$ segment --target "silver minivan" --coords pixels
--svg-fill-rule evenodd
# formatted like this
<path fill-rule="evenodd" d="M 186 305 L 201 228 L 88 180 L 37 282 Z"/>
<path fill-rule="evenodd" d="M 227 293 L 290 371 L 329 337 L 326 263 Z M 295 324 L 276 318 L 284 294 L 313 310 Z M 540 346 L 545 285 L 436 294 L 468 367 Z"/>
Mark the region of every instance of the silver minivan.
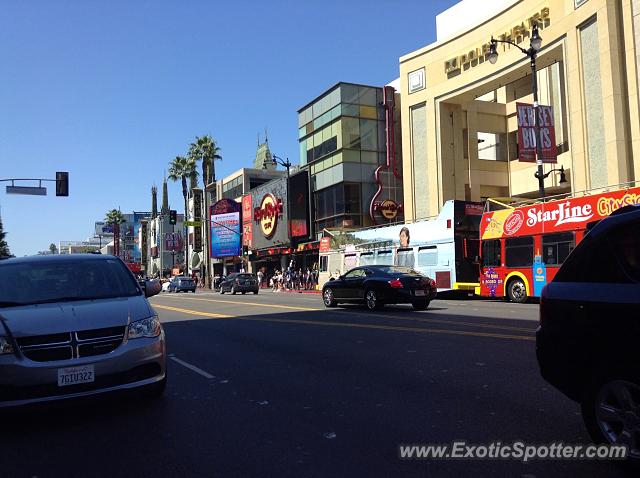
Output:
<path fill-rule="evenodd" d="M 158 281 L 147 281 L 140 285 L 121 259 L 108 255 L 81 254 L 40 256 L 0 260 L 0 407 L 15 406 L 98 394 L 120 390 L 139 389 L 151 397 L 162 394 L 166 385 L 166 349 L 164 332 L 157 315 L 146 298 L 161 291 Z"/>

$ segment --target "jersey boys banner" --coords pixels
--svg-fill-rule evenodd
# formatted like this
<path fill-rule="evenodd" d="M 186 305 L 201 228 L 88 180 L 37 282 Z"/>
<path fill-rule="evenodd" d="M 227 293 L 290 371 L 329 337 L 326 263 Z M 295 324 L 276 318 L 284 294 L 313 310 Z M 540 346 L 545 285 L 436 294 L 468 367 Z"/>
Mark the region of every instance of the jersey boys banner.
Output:
<path fill-rule="evenodd" d="M 623 206 L 640 204 L 640 187 L 633 188 L 577 198 L 569 198 L 565 200 L 553 201 L 510 209 L 488 212 L 483 215 L 480 231 L 483 240 L 499 238 L 576 230 L 586 228 L 588 223 L 602 219 Z"/>
<path fill-rule="evenodd" d="M 517 103 L 518 143 L 519 160 L 522 162 L 535 162 L 537 153 L 536 146 L 536 131 L 535 110 L 532 104 Z M 542 163 L 557 163 L 557 149 L 555 135 L 553 111 L 551 106 L 538 105 L 538 120 L 542 150 Z"/>

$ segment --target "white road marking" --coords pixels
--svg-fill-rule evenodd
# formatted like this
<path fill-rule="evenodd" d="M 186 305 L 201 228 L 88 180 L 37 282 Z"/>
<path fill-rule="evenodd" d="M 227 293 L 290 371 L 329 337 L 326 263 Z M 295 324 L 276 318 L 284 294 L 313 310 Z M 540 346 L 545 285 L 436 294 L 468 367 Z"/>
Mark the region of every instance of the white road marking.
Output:
<path fill-rule="evenodd" d="M 215 378 L 214 376 L 205 371 L 174 356 L 170 355 L 169 358 L 173 361 L 179 364 L 208 379 L 212 379 Z"/>

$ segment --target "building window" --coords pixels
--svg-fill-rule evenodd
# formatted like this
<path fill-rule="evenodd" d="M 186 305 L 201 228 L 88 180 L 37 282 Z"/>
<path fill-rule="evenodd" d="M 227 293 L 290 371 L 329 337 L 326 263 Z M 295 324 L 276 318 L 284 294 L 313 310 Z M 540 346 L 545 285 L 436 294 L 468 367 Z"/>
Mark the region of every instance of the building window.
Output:
<path fill-rule="evenodd" d="M 421 69 L 413 71 L 408 74 L 408 86 L 410 94 L 425 88 L 425 69 L 421 67 Z"/>

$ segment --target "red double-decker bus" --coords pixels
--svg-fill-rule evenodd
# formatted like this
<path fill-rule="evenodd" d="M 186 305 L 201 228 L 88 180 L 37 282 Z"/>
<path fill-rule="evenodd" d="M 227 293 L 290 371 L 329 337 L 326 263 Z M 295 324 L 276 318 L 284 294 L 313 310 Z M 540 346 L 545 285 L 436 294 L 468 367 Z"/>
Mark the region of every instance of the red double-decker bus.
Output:
<path fill-rule="evenodd" d="M 589 228 L 598 221 L 625 205 L 640 204 L 640 187 L 630 188 L 579 197 L 572 197 L 518 206 L 504 204 L 491 200 L 487 200 L 480 227 L 480 295 L 486 297 L 507 297 L 514 302 L 524 302 L 530 297 L 538 297 L 547 281 L 551 281 L 564 261 Z"/>

